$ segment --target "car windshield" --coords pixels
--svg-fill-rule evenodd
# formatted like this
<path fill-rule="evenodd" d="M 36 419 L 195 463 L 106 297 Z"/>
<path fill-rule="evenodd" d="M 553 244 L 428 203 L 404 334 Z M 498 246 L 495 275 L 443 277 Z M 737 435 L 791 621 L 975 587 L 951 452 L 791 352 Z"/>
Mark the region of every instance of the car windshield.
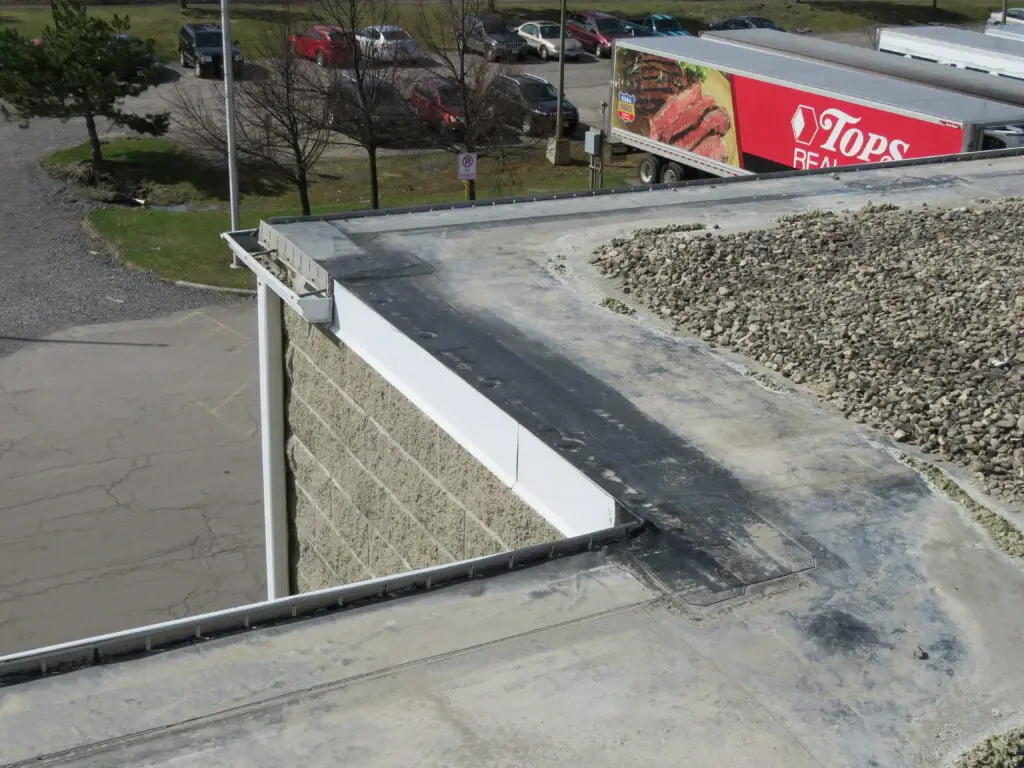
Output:
<path fill-rule="evenodd" d="M 604 19 L 598 19 L 596 23 L 599 32 L 610 32 L 621 31 L 623 28 L 621 21 L 617 19 L 606 18 Z"/>
<path fill-rule="evenodd" d="M 540 27 L 540 37 L 547 39 L 552 39 L 559 38 L 559 27 L 556 25 L 545 25 Z"/>
<path fill-rule="evenodd" d="M 660 19 L 656 19 L 656 25 L 659 30 L 669 31 L 682 30 L 683 26 L 679 20 L 674 18 L 662 18 Z"/>
<path fill-rule="evenodd" d="M 218 32 L 200 32 L 196 34 L 196 45 L 199 47 L 213 47 L 217 48 L 221 47 L 221 34 Z"/>
<path fill-rule="evenodd" d="M 339 31 L 332 31 L 327 34 L 331 42 L 337 44 L 343 43 L 346 41 L 346 37 L 344 33 Z"/>
<path fill-rule="evenodd" d="M 758 17 L 750 17 L 749 21 L 754 27 L 758 28 L 779 29 L 778 25 L 770 20 Z"/>
<path fill-rule="evenodd" d="M 549 100 L 553 100 L 557 99 L 557 91 L 550 83 L 544 82 L 525 82 L 521 84 L 521 91 L 525 98 L 532 101 Z"/>
<path fill-rule="evenodd" d="M 441 104 L 446 107 L 453 108 L 462 108 L 462 100 L 457 89 L 453 87 L 443 87 L 438 89 L 438 93 Z"/>
<path fill-rule="evenodd" d="M 497 20 L 483 22 L 483 29 L 488 34 L 496 34 L 509 33 L 511 30 L 503 21 Z"/>
<path fill-rule="evenodd" d="M 409 34 L 403 30 L 385 30 L 383 33 L 384 39 L 390 41 L 402 41 L 411 39 Z"/>

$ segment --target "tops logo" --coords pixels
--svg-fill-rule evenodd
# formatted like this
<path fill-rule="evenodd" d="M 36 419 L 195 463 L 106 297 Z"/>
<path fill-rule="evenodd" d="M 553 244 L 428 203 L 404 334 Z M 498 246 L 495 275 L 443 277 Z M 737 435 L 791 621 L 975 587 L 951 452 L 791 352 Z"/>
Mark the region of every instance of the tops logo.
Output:
<path fill-rule="evenodd" d="M 910 147 L 910 143 L 904 140 L 892 139 L 876 133 L 863 131 L 855 126 L 861 122 L 861 118 L 853 116 L 837 108 L 824 109 L 819 116 L 814 107 L 799 105 L 790 120 L 796 143 L 806 146 L 815 146 L 827 152 L 838 152 L 848 158 L 855 158 L 862 162 L 902 160 Z"/>

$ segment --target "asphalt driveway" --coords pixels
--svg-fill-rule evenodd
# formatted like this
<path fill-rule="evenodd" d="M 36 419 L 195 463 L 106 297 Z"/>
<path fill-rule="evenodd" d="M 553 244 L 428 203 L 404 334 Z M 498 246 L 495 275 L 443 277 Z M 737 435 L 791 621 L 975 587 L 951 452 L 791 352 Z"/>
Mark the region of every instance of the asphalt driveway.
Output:
<path fill-rule="evenodd" d="M 143 273 L 126 269 L 92 250 L 80 224 L 85 210 L 64 185 L 49 178 L 38 165 L 44 153 L 85 139 L 82 125 L 39 120 L 27 131 L 0 122 L 0 344 L 0 654 L 261 599 L 263 591 L 259 466 L 254 301 L 176 288 Z"/>

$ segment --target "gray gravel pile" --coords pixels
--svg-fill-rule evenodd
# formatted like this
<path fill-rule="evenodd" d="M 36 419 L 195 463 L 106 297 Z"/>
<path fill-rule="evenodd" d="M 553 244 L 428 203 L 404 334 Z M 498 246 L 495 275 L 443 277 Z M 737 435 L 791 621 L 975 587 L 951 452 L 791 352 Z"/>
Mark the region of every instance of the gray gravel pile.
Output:
<path fill-rule="evenodd" d="M 851 418 L 881 428 L 894 438 L 959 463 L 976 473 L 989 490 L 1010 501 L 1024 501 L 1024 202 L 1014 200 L 955 209 L 898 210 L 890 206 L 871 206 L 851 214 L 810 213 L 782 219 L 774 229 L 719 236 L 680 228 L 640 231 L 599 248 L 593 261 L 604 275 L 619 280 L 624 292 L 693 335 L 733 349 L 814 390 Z"/>

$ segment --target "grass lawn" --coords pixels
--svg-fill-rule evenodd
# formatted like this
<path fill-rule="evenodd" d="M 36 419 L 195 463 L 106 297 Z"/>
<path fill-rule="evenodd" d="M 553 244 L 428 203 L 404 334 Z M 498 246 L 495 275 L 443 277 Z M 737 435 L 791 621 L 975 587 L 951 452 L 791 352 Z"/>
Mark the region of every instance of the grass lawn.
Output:
<path fill-rule="evenodd" d="M 798 3 L 787 0 L 711 0 L 680 3 L 676 0 L 588 0 L 573 5 L 573 9 L 593 7 L 634 16 L 650 12 L 663 12 L 677 15 L 696 29 L 704 22 L 721 17 L 750 14 L 769 17 L 789 29 L 809 28 L 815 32 L 841 31 L 862 28 L 877 24 L 913 24 L 934 21 L 954 23 L 983 20 L 989 12 L 1000 8 L 997 0 L 939 0 L 937 11 L 933 13 L 930 0 L 813 0 Z M 183 13 L 176 4 L 94 7 L 93 13 L 110 16 L 115 13 L 129 16 L 134 34 L 155 41 L 158 53 L 165 61 L 177 58 L 176 37 L 181 24 L 187 21 L 218 21 L 219 6 L 212 3 L 197 4 Z M 255 48 L 263 26 L 285 20 L 299 27 L 315 21 L 315 12 L 297 5 L 286 11 L 274 5 L 248 5 L 232 4 L 232 31 L 244 50 Z M 25 35 L 37 35 L 50 18 L 47 7 L 19 8 L 0 7 L 0 26 L 12 25 Z M 510 19 L 543 18 L 558 19 L 557 3 L 502 2 L 498 0 L 497 8 Z M 405 25 L 415 33 L 420 27 L 420 5 L 412 2 L 393 5 L 393 21 Z M 366 23 L 377 23 L 378 19 L 367 18 Z"/>
<path fill-rule="evenodd" d="M 251 274 L 229 268 L 230 255 L 218 234 L 229 229 L 226 172 L 189 155 L 165 139 L 131 138 L 104 142 L 104 171 L 119 191 L 144 196 L 150 206 L 182 206 L 185 210 L 113 207 L 94 210 L 87 218 L 92 231 L 112 246 L 125 263 L 155 272 L 163 278 L 235 287 L 252 287 Z M 588 187 L 588 171 L 581 145 L 575 144 L 573 165 L 552 168 L 539 148 L 514 149 L 502 162 L 495 158 L 481 158 L 478 169 L 477 199 L 582 190 Z M 392 207 L 464 200 L 464 186 L 457 180 L 455 156 L 445 153 L 423 153 L 379 158 L 381 207 Z M 363 158 L 322 160 L 309 194 L 314 214 L 369 208 L 369 178 Z M 298 194 L 290 187 L 268 180 L 251 169 L 240 172 L 242 226 L 250 227 L 271 216 L 299 214 Z M 54 171 L 87 162 L 89 151 L 87 143 L 51 154 L 45 162 Z M 626 158 L 605 165 L 605 187 L 621 187 L 634 175 L 634 160 Z"/>

